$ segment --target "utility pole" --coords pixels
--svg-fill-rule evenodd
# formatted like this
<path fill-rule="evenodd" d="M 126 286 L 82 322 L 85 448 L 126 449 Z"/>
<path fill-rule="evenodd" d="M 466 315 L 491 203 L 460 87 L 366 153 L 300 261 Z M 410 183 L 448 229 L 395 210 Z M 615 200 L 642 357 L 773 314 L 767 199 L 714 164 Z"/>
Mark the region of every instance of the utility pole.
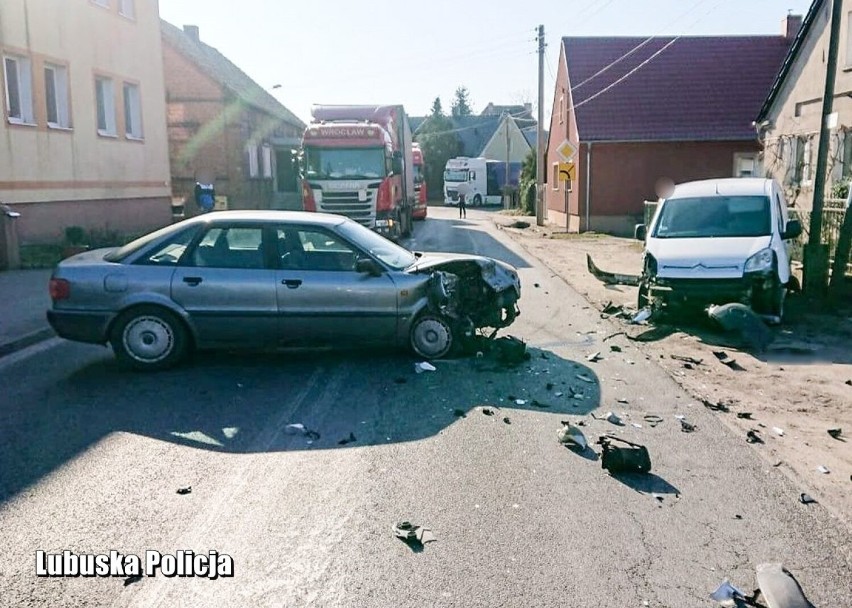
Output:
<path fill-rule="evenodd" d="M 544 180 L 544 151 L 545 146 L 543 122 L 544 114 L 543 110 L 544 102 L 544 65 L 545 39 L 544 26 L 539 24 L 537 37 L 539 58 L 538 73 L 538 97 L 537 120 L 537 153 L 536 176 L 536 222 L 538 226 L 545 226 Z"/>
<path fill-rule="evenodd" d="M 505 164 L 504 197 L 509 193 L 510 178 L 509 171 L 509 159 L 510 149 L 509 126 L 509 113 L 507 110 L 504 114 L 504 125 L 506 138 L 506 159 Z"/>
<path fill-rule="evenodd" d="M 833 99 L 834 95 L 842 8 L 843 0 L 833 0 L 828 58 L 821 119 L 821 127 L 814 181 L 814 190 L 808 242 L 804 249 L 803 288 L 810 295 L 824 295 L 827 284 L 829 254 L 827 245 L 821 243 L 824 197 L 830 131 L 828 121 L 833 111 Z"/>

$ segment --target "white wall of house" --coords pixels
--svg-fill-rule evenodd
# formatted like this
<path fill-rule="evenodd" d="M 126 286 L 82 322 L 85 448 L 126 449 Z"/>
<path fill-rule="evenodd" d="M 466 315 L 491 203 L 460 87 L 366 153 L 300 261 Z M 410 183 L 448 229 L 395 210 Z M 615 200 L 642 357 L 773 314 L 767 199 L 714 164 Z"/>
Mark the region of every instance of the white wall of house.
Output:
<path fill-rule="evenodd" d="M 803 209 L 811 208 L 813 196 L 813 185 L 817 155 L 830 33 L 831 2 L 824 2 L 793 65 L 768 114 L 768 125 L 761 132 L 764 149 L 762 165 L 766 175 L 774 177 L 785 186 L 789 201 Z M 827 184 L 829 193 L 833 183 L 852 176 L 852 30 L 852 0 L 844 0 L 833 109 L 837 114 L 836 124 L 831 130 L 828 166 L 829 174 Z"/>
<path fill-rule="evenodd" d="M 512 118 L 504 117 L 494 134 L 479 155 L 491 160 L 498 160 L 512 162 L 523 162 L 530 150 L 530 146 L 520 129 Z"/>

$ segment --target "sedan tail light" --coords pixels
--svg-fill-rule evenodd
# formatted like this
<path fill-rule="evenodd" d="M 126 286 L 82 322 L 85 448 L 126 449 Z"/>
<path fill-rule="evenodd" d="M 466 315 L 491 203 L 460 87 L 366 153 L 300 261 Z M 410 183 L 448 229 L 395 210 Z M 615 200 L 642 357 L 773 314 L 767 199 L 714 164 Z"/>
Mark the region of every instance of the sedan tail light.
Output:
<path fill-rule="evenodd" d="M 52 278 L 49 282 L 49 291 L 51 299 L 54 301 L 64 300 L 70 298 L 70 282 L 65 279 L 60 279 Z"/>

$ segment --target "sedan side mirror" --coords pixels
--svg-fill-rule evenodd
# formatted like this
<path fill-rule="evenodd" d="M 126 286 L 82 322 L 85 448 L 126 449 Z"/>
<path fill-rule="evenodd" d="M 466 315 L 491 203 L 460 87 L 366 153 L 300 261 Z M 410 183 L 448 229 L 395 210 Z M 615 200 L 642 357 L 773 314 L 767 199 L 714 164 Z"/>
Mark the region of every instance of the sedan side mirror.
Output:
<path fill-rule="evenodd" d="M 636 224 L 634 228 L 634 237 L 636 240 L 645 241 L 647 234 L 646 224 Z"/>
<path fill-rule="evenodd" d="M 802 234 L 802 227 L 800 221 L 795 219 L 793 220 L 789 220 L 783 233 L 781 236 L 782 240 L 790 240 L 796 238 Z"/>
<path fill-rule="evenodd" d="M 358 258 L 355 264 L 355 270 L 360 273 L 366 273 L 372 276 L 377 276 L 382 274 L 382 268 L 376 261 L 370 258 Z"/>

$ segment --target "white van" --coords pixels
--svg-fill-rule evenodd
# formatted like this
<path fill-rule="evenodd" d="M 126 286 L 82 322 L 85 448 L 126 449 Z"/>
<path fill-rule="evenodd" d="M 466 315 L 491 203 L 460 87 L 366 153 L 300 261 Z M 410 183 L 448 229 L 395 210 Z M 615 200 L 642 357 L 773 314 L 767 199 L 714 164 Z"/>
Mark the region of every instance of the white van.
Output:
<path fill-rule="evenodd" d="M 457 157 L 448 160 L 445 167 L 444 178 L 444 205 L 458 205 L 459 199 L 458 191 L 460 183 L 465 183 L 469 193 L 466 197 L 466 203 L 468 207 L 479 206 L 486 202 L 487 196 L 487 180 L 486 159 L 481 157 L 475 158 Z"/>
<path fill-rule="evenodd" d="M 790 220 L 783 192 L 775 180 L 758 178 L 729 178 L 698 181 L 680 184 L 659 205 L 649 226 L 636 225 L 636 238 L 645 241 L 643 271 L 639 281 L 639 308 L 656 303 L 666 306 L 690 301 L 710 304 L 745 303 L 771 323 L 780 323 L 784 312 L 784 302 L 791 280 L 789 241 L 799 236 L 803 228 L 798 220 Z"/>

